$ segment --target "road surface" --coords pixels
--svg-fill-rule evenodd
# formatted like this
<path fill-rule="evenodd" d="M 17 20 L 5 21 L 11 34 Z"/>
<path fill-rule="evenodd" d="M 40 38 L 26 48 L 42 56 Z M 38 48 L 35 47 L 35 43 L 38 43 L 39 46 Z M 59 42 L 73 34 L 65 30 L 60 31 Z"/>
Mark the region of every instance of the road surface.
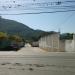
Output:
<path fill-rule="evenodd" d="M 41 50 L 43 49 L 32 47 L 25 47 L 23 48 L 17 52 L 12 51 L 8 52 L 0 52 L 0 75 L 75 75 L 75 53 L 70 53 L 58 52 L 52 53 L 54 52 L 48 52 Z"/>

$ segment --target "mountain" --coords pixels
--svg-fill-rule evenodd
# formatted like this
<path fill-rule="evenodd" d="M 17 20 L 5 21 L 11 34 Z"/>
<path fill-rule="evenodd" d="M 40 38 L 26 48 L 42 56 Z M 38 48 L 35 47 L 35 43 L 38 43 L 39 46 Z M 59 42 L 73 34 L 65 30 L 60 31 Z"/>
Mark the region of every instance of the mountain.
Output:
<path fill-rule="evenodd" d="M 43 34 L 45 32 L 41 30 L 34 30 L 28 27 L 28 26 L 21 23 L 17 22 L 13 20 L 3 19 L 5 18 L 0 18 L 0 32 L 5 32 L 11 35 L 13 34 L 18 35 L 24 38 L 25 40 L 36 41 L 40 38 L 41 34 Z"/>
<path fill-rule="evenodd" d="M 21 36 L 24 40 L 30 42 L 34 41 L 38 41 L 41 36 L 42 38 L 42 36 L 50 34 L 55 33 L 54 31 L 48 32 L 47 32 L 40 30 L 35 30 L 31 28 L 26 25 L 13 20 L 5 19 L 0 17 L 0 32 L 4 32 L 9 34 L 10 35 L 17 35 Z"/>

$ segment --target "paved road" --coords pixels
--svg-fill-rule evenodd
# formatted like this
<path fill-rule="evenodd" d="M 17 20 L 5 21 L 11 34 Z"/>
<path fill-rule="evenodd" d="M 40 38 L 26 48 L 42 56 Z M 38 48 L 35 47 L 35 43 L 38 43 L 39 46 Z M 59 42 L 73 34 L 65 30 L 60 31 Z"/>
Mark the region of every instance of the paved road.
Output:
<path fill-rule="evenodd" d="M 26 48 L 22 48 L 20 51 L 16 52 L 4 52 L 6 53 L 0 52 L 0 75 L 75 75 L 75 53 L 66 53 L 54 52 L 56 53 L 50 52 L 51 53 L 43 51 L 42 50 L 38 48 L 34 48 L 30 47 L 28 49 L 28 47 Z"/>

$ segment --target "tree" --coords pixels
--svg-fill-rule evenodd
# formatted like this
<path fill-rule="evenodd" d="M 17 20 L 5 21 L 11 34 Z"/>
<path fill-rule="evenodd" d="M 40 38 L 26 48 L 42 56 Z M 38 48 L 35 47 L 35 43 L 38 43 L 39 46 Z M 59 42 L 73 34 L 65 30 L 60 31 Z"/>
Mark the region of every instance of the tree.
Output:
<path fill-rule="evenodd" d="M 73 33 L 65 33 L 60 35 L 60 39 L 64 39 L 64 40 L 68 39 L 69 40 L 73 39 Z"/>
<path fill-rule="evenodd" d="M 22 38 L 21 37 L 16 35 L 11 35 L 13 36 L 9 36 L 9 40 L 18 42 L 22 42 Z"/>
<path fill-rule="evenodd" d="M 1 32 L 0 33 L 0 40 L 4 40 L 8 38 L 8 37 L 7 33 Z"/>

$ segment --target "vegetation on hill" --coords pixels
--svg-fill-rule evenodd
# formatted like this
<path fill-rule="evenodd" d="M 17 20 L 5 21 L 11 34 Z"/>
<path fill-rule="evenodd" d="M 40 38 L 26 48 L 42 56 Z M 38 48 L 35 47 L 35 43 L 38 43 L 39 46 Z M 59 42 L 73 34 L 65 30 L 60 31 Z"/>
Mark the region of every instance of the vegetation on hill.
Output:
<path fill-rule="evenodd" d="M 10 35 L 17 35 L 22 37 L 26 42 L 30 42 L 39 40 L 39 38 L 45 34 L 49 34 L 49 32 L 47 32 L 40 30 L 34 30 L 23 24 L 15 21 L 6 19 L 0 18 L 0 32 L 4 32 L 9 34 Z"/>
<path fill-rule="evenodd" d="M 24 46 L 24 42 L 25 43 L 22 38 L 16 35 L 13 35 L 11 36 L 6 33 L 2 32 L 0 32 L 0 50 L 17 50 L 23 46 Z"/>
<path fill-rule="evenodd" d="M 65 39 L 72 40 L 73 38 L 73 33 L 64 33 L 60 35 L 60 39 L 62 39 L 67 40 Z"/>

